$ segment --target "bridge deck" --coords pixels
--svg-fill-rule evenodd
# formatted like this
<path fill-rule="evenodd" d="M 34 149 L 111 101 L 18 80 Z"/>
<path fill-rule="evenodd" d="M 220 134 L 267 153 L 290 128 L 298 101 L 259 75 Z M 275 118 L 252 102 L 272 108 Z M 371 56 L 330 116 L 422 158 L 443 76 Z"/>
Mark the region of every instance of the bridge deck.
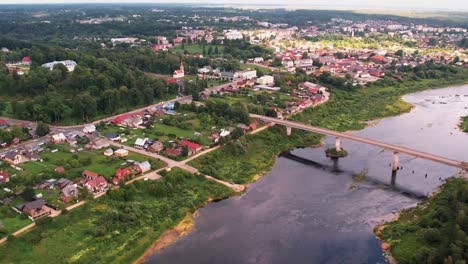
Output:
<path fill-rule="evenodd" d="M 303 130 L 317 133 L 351 140 L 363 143 L 380 147 L 396 152 L 403 153 L 441 163 L 468 171 L 468 163 L 439 156 L 399 146 L 386 143 L 379 141 L 368 139 L 353 135 L 334 131 L 332 130 L 316 127 L 296 122 L 290 121 L 259 115 L 254 114 L 250 114 L 250 117 L 267 122 L 269 122 L 285 126 Z"/>

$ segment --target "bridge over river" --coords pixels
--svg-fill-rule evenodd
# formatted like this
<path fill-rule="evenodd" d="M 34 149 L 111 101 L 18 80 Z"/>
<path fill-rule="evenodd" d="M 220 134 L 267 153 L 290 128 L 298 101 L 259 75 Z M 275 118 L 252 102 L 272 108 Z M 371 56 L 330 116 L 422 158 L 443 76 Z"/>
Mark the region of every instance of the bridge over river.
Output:
<path fill-rule="evenodd" d="M 291 121 L 260 115 L 250 114 L 250 117 L 267 123 L 273 123 L 277 125 L 284 125 L 287 129 L 287 134 L 291 135 L 291 128 L 303 130 L 325 135 L 336 137 L 335 146 L 337 151 L 341 151 L 341 139 L 347 139 L 383 148 L 394 152 L 393 167 L 395 171 L 398 167 L 398 153 L 402 153 L 444 164 L 461 169 L 465 171 L 465 176 L 468 176 L 468 162 L 448 158 L 424 152 L 411 149 L 401 146 L 390 144 L 375 140 L 368 139 L 350 134 L 335 131 Z"/>

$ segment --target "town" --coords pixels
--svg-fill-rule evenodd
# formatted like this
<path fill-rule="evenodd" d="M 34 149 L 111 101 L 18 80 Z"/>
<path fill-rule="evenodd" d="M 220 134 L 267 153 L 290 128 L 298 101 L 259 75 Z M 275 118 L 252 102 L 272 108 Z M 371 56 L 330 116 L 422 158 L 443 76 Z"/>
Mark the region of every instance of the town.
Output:
<path fill-rule="evenodd" d="M 67 261 L 106 262 L 119 258 L 122 251 L 111 250 L 96 258 L 96 248 L 106 249 L 106 245 L 128 250 L 117 262 L 133 262 L 165 231 L 172 228 L 207 202 L 245 193 L 249 185 L 272 168 L 278 154 L 295 148 L 325 145 L 321 135 L 277 125 L 281 121 L 292 121 L 341 132 L 364 129 L 370 121 L 411 111 L 412 107 L 400 99 L 402 95 L 427 89 L 465 83 L 468 75 L 468 24 L 431 19 L 325 11 L 254 10 L 152 6 L 141 5 L 124 8 L 54 7 L 35 7 L 22 13 L 29 21 L 10 25 L 10 15 L 0 19 L 0 235 L 0 249 L 29 236 L 28 244 L 35 245 L 46 239 L 46 228 L 63 228 L 66 221 L 80 214 L 92 225 L 85 235 L 76 231 L 81 222 L 67 231 L 73 237 L 92 241 L 93 249 L 79 245 L 78 252 L 67 252 Z M 138 218 L 143 219 L 126 233 L 124 226 Z M 146 232 L 144 246 L 137 241 L 142 232 Z M 275 118 L 277 124 L 251 116 Z M 16 28 L 15 35 L 7 30 L 7 25 Z M 158 227 L 148 230 L 149 222 Z M 37 29 L 37 34 L 32 34 L 29 27 Z M 153 211 L 146 215 L 138 211 Z M 134 252 L 129 249 L 138 244 Z"/>

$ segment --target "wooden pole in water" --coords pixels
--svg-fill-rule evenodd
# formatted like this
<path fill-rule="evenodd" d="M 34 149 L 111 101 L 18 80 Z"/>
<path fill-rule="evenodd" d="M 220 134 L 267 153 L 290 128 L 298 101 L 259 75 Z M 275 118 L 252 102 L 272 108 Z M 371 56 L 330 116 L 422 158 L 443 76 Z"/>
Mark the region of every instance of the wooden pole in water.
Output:
<path fill-rule="evenodd" d="M 398 152 L 394 152 L 393 158 L 392 169 L 394 171 L 398 170 L 399 163 L 399 159 Z"/>

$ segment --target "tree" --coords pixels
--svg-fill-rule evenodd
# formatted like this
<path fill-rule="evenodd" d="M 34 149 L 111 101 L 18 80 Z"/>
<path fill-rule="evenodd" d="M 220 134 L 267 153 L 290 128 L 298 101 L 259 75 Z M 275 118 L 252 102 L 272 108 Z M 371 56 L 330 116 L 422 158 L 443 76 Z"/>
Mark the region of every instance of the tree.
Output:
<path fill-rule="evenodd" d="M 219 53 L 218 46 L 215 46 L 214 52 L 217 56 Z"/>
<path fill-rule="evenodd" d="M 45 124 L 46 123 L 39 122 L 36 129 L 35 134 L 40 137 L 42 137 L 46 135 L 50 132 L 50 128 L 49 125 Z"/>
<path fill-rule="evenodd" d="M 244 132 L 242 128 L 238 127 L 236 127 L 233 131 L 231 135 L 232 135 L 232 139 L 235 140 L 236 140 L 244 135 Z"/>
<path fill-rule="evenodd" d="M 21 195 L 24 200 L 27 201 L 32 201 L 34 199 L 35 193 L 33 189 L 28 187 L 29 188 L 24 189 Z"/>
<path fill-rule="evenodd" d="M 189 153 L 188 147 L 187 146 L 183 146 L 181 154 L 182 157 L 187 157 Z"/>

